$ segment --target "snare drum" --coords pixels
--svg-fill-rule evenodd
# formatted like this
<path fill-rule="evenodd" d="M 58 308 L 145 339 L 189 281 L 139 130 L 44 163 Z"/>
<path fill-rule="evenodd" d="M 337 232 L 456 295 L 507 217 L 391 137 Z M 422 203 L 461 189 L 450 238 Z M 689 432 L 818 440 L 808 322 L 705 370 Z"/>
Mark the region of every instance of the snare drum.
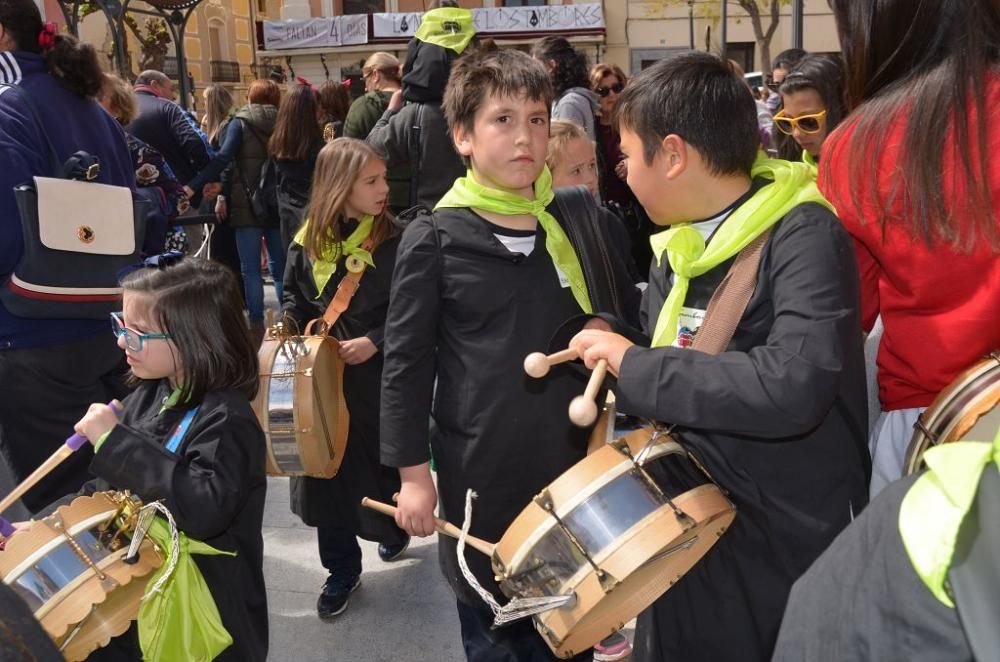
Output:
<path fill-rule="evenodd" d="M 665 592 L 710 549 L 735 518 L 735 507 L 692 456 L 665 432 L 644 428 L 597 449 L 549 485 L 516 518 L 494 549 L 492 564 L 502 591 L 511 598 L 574 596 L 566 605 L 534 615 L 535 626 L 557 657 L 568 658 L 587 649 L 622 627 Z"/>
<path fill-rule="evenodd" d="M 964 372 L 940 393 L 931 405 L 918 419 L 905 459 L 905 475 L 913 474 L 923 468 L 923 453 L 934 445 L 962 440 L 989 441 L 995 437 L 1000 423 L 1000 350 L 986 357 Z"/>
<path fill-rule="evenodd" d="M 99 492 L 89 496 L 81 496 L 12 536 L 0 554 L 0 578 L 22 598 L 68 661 L 85 660 L 88 655 L 128 629 L 131 621 L 136 619 L 149 575 L 162 564 L 161 550 L 145 536 L 135 557 L 126 559 L 141 504 L 126 493 Z"/>
<path fill-rule="evenodd" d="M 329 479 L 337 474 L 346 450 L 349 416 L 343 394 L 343 380 L 344 364 L 338 353 L 339 346 L 336 340 L 325 335 L 283 336 L 272 331 L 259 349 L 260 385 L 253 406 L 266 437 L 267 459 L 267 474 L 275 476 L 308 476 Z"/>

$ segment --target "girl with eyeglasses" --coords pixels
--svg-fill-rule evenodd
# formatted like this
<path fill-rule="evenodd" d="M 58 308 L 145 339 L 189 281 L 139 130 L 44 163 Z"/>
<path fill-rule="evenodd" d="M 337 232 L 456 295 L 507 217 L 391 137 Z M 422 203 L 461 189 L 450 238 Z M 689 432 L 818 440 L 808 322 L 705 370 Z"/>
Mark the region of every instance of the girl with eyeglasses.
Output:
<path fill-rule="evenodd" d="M 775 129 L 786 138 L 778 141 L 779 156 L 787 160 L 803 160 L 812 164 L 818 163 L 824 141 L 846 116 L 846 106 L 844 100 L 844 65 L 839 56 L 817 54 L 805 56 L 785 77 L 779 88 L 783 108 L 773 118 Z"/>
<path fill-rule="evenodd" d="M 214 659 L 218 661 L 264 662 L 268 647 L 268 616 L 262 563 L 263 547 L 261 532 L 266 489 L 264 436 L 250 403 L 258 388 L 258 360 L 244 316 L 236 278 L 228 268 L 213 261 L 188 259 L 175 252 L 153 258 L 123 278 L 123 311 L 112 315 L 112 330 L 127 359 L 135 391 L 119 403 L 120 415 L 107 405 L 95 402 L 74 428 L 92 443 L 95 455 L 89 471 L 98 478 L 84 486 L 83 493 L 113 489 L 130 491 L 146 503 L 161 499 L 172 514 L 179 531 L 224 553 L 217 555 L 194 554 L 192 558 L 202 574 L 232 643 Z M 128 631 L 91 655 L 88 660 L 140 660 L 138 628 L 134 623 Z"/>

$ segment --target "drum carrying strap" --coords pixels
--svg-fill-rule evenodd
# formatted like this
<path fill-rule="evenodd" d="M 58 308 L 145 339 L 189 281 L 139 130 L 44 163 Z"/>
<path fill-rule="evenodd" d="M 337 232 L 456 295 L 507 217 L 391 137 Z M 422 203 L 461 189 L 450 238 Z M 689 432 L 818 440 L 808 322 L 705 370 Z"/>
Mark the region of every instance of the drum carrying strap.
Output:
<path fill-rule="evenodd" d="M 362 277 L 366 269 L 364 262 L 359 262 L 361 268 L 356 272 L 348 269 L 347 273 L 338 285 L 336 292 L 323 314 L 322 318 L 331 332 L 339 318 L 348 308 L 351 300 L 358 290 Z M 369 235 L 360 246 L 366 251 L 371 252 L 375 247 L 373 239 Z"/>
<path fill-rule="evenodd" d="M 758 268 L 763 249 L 772 233 L 770 228 L 740 251 L 725 277 L 710 299 L 703 324 L 695 336 L 691 348 L 708 354 L 720 354 L 726 350 L 745 311 L 756 287 Z"/>

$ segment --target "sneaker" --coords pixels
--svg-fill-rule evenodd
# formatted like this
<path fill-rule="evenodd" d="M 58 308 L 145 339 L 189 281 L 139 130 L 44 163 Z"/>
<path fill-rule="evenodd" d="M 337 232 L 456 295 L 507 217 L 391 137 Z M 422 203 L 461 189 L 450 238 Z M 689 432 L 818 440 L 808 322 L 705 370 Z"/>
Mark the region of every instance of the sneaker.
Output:
<path fill-rule="evenodd" d="M 360 576 L 347 583 L 334 581 L 331 577 L 325 584 L 317 602 L 317 608 L 318 616 L 322 619 L 327 619 L 337 616 L 346 610 L 350 594 L 358 588 L 361 582 Z"/>
<path fill-rule="evenodd" d="M 378 554 L 381 560 L 385 562 L 391 562 L 399 558 L 406 550 L 410 543 L 410 539 L 409 535 L 403 543 L 396 545 L 390 545 L 382 543 L 378 544 Z"/>
<path fill-rule="evenodd" d="M 623 660 L 631 654 L 632 648 L 627 638 L 620 632 L 616 632 L 595 645 L 593 657 L 594 662 L 614 662 Z"/>

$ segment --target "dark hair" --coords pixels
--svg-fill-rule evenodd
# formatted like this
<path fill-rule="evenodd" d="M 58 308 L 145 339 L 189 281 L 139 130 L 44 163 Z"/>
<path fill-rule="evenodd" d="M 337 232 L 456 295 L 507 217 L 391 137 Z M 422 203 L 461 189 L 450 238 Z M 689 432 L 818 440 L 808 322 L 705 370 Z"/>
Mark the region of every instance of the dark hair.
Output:
<path fill-rule="evenodd" d="M 271 156 L 279 160 L 307 161 L 322 142 L 322 132 L 319 124 L 317 100 L 314 91 L 308 85 L 296 84 L 283 98 L 279 107 L 274 129 L 269 142 L 268 149 Z"/>
<path fill-rule="evenodd" d="M 234 274 L 226 267 L 214 261 L 186 258 L 163 268 L 140 268 L 121 279 L 124 290 L 148 295 L 152 306 L 150 313 L 158 322 L 164 332 L 169 334 L 178 351 L 185 382 L 182 387 L 181 401 L 193 406 L 201 403 L 208 392 L 224 389 L 235 389 L 252 400 L 258 391 L 258 358 L 243 313 L 241 294 Z"/>
<path fill-rule="evenodd" d="M 800 48 L 789 48 L 779 53 L 772 61 L 772 69 L 782 69 L 787 71 L 795 67 L 801 59 L 808 55 L 807 51 Z"/>
<path fill-rule="evenodd" d="M 574 87 L 590 88 L 589 82 L 587 58 L 584 54 L 576 50 L 569 41 L 562 37 L 548 36 L 536 43 L 532 49 L 532 57 L 543 62 L 548 70 L 549 61 L 555 62 L 555 66 L 551 74 L 551 78 L 556 99 L 560 97 L 567 90 Z"/>
<path fill-rule="evenodd" d="M 54 44 L 43 51 L 39 43 L 39 36 L 44 27 L 40 13 L 33 0 L 0 0 L 0 23 L 10 35 L 16 46 L 16 50 L 42 55 L 45 61 L 47 72 L 76 94 L 83 97 L 94 97 L 100 93 L 104 83 L 104 79 L 97 52 L 92 45 L 81 42 L 71 35 L 57 32 L 54 36 Z"/>
<path fill-rule="evenodd" d="M 698 150 L 710 171 L 716 175 L 749 174 L 759 147 L 759 138 L 756 105 L 743 79 L 734 73 L 729 63 L 714 55 L 695 51 L 687 51 L 663 59 L 635 76 L 619 98 L 612 121 L 620 129 L 627 129 L 641 138 L 645 162 L 650 164 L 660 150 L 663 137 L 675 134 Z"/>
<path fill-rule="evenodd" d="M 248 88 L 247 95 L 248 103 L 253 104 L 271 105 L 277 107 L 281 102 L 281 90 L 279 86 L 275 81 L 268 79 L 258 79 L 251 82 Z"/>
<path fill-rule="evenodd" d="M 912 238 L 922 238 L 929 246 L 938 240 L 950 241 L 957 249 L 970 250 L 983 237 L 996 249 L 1000 246 L 995 211 L 992 207 L 988 161 L 992 156 L 987 146 L 987 124 L 991 111 L 985 106 L 985 86 L 997 62 L 1000 43 L 1000 14 L 995 0 L 939 0 L 933 3 L 916 3 L 911 0 L 874 0 L 870 2 L 831 0 L 847 66 L 846 91 L 848 108 L 857 110 L 850 122 L 851 131 L 832 135 L 833 142 L 846 141 L 848 163 L 870 163 L 870 155 L 882 152 L 893 129 L 903 122 L 905 130 L 896 167 L 895 184 L 886 199 L 876 202 L 879 223 L 884 227 L 896 200 L 903 200 L 908 210 L 902 221 Z M 950 212 L 942 174 L 946 149 L 955 159 L 955 177 L 967 186 L 968 213 L 959 218 Z M 860 170 L 868 176 L 868 185 L 874 191 L 878 173 L 874 167 Z M 852 206 L 860 213 L 863 205 L 855 193 Z M 833 174 L 829 169 L 822 176 L 828 181 Z"/>
<path fill-rule="evenodd" d="M 826 112 L 825 124 L 828 137 L 847 115 L 844 87 L 845 69 L 843 61 L 839 55 L 821 54 L 812 54 L 804 57 L 786 75 L 779 89 L 780 95 L 787 95 L 810 89 L 814 90 L 820 97 Z M 798 160 L 802 150 L 793 139 L 781 145 L 790 149 L 785 153 L 779 147 L 779 157 L 791 160 Z"/>
<path fill-rule="evenodd" d="M 346 118 L 351 102 L 350 92 L 346 86 L 339 81 L 328 80 L 320 85 L 317 92 L 317 100 L 321 110 L 328 120 L 343 122 Z"/>
<path fill-rule="evenodd" d="M 529 100 L 543 102 L 547 107 L 551 106 L 553 95 L 552 86 L 547 73 L 542 64 L 517 49 L 479 48 L 457 59 L 451 70 L 443 101 L 443 110 L 451 132 L 458 128 L 472 132 L 476 114 L 489 96 L 525 97 Z"/>

